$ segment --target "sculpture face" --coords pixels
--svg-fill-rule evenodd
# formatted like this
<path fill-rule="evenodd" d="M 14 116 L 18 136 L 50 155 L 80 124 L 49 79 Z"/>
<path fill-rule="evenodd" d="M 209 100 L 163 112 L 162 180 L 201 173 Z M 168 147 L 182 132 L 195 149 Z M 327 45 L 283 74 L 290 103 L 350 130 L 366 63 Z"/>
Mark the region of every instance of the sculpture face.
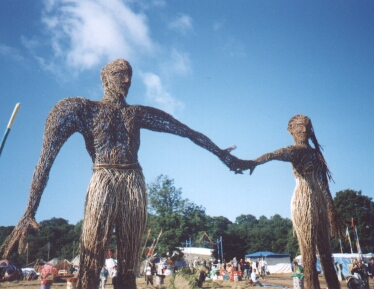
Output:
<path fill-rule="evenodd" d="M 310 137 L 311 137 L 312 131 L 312 126 L 311 122 L 309 118 L 303 115 L 297 115 L 290 119 L 288 126 L 288 130 L 291 134 L 296 142 L 307 142 Z"/>
<path fill-rule="evenodd" d="M 307 142 L 311 135 L 311 132 L 305 124 L 299 123 L 294 123 L 292 127 L 291 133 L 295 140 L 302 142 Z"/>
<path fill-rule="evenodd" d="M 127 97 L 128 91 L 131 85 L 131 76 L 130 76 L 126 67 L 123 67 L 123 69 L 114 72 L 109 75 L 107 75 L 107 79 L 108 83 L 107 89 L 113 91 L 113 92 L 122 95 L 123 97 Z"/>
<path fill-rule="evenodd" d="M 112 62 L 107 65 L 102 69 L 101 74 L 103 84 L 105 92 L 111 94 L 120 95 L 125 98 L 127 96 L 130 85 L 131 85 L 132 69 L 130 65 L 126 60 L 122 59 L 117 60 Z"/>

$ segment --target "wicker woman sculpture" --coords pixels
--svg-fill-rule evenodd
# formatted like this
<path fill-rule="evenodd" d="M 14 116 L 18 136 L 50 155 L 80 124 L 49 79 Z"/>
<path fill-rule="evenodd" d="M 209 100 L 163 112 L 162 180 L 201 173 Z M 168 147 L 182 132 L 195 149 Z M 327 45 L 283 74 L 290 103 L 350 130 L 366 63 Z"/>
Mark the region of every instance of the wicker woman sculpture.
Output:
<path fill-rule="evenodd" d="M 292 117 L 288 124 L 288 130 L 291 134 L 295 144 L 264 155 L 254 160 L 257 166 L 272 160 L 277 160 L 291 162 L 296 181 L 296 186 L 291 203 L 291 208 L 293 225 L 296 232 L 303 260 L 305 281 L 307 289 L 320 289 L 316 267 L 316 253 L 318 252 L 326 281 L 329 288 L 339 289 L 340 285 L 334 267 L 330 245 L 330 234 L 333 236 L 341 236 L 340 220 L 335 210 L 332 197 L 329 190 L 328 181 L 331 176 L 317 140 L 310 119 L 303 115 L 297 115 Z M 314 148 L 309 145 L 309 138 L 313 142 Z"/>
<path fill-rule="evenodd" d="M 18 251 L 22 251 L 29 228 L 39 228 L 35 216 L 43 191 L 46 185 L 51 167 L 61 147 L 72 134 L 77 132 L 83 135 L 87 150 L 93 162 L 93 174 L 89 184 L 86 198 L 84 220 L 81 239 L 80 258 L 80 267 L 77 288 L 82 289 L 98 288 L 98 273 L 105 260 L 105 254 L 114 229 L 117 238 L 118 280 L 118 288 L 136 289 L 134 270 L 140 256 L 140 246 L 146 223 L 147 207 L 146 186 L 137 155 L 140 144 L 140 128 L 161 132 L 165 132 L 188 138 L 196 144 L 206 149 L 220 158 L 230 169 L 239 174 L 244 168 L 245 163 L 230 155 L 229 150 L 223 150 L 218 147 L 206 136 L 191 129 L 163 111 L 150 107 L 128 105 L 125 100 L 131 83 L 132 69 L 129 63 L 121 58 L 105 66 L 100 73 L 104 89 L 104 98 L 100 101 L 93 101 L 83 98 L 70 98 L 62 100 L 52 109 L 46 121 L 42 151 L 32 179 L 28 204 L 24 215 L 17 226 L 1 247 L 0 251 L 4 250 L 5 258 L 19 242 Z"/>

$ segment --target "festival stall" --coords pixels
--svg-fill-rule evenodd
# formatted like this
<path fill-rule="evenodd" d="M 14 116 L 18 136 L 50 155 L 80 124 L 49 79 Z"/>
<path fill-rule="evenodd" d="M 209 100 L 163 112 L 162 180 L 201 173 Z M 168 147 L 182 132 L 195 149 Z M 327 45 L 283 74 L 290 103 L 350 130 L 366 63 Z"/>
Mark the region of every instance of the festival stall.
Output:
<path fill-rule="evenodd" d="M 341 271 L 342 272 L 344 276 L 348 276 L 352 275 L 350 271 L 349 265 L 356 259 L 358 259 L 361 257 L 356 253 L 333 253 L 333 257 L 334 263 L 343 265 L 342 266 Z M 374 253 L 365 253 L 367 254 L 362 254 L 362 256 L 366 263 L 368 263 L 370 259 L 370 258 L 374 257 Z M 316 265 L 317 267 L 317 271 L 320 271 L 322 275 L 323 274 L 322 269 L 319 258 L 318 254 L 317 256 L 317 261 Z M 302 264 L 302 256 L 300 255 L 295 258 L 295 259 L 301 266 Z"/>
<path fill-rule="evenodd" d="M 266 260 L 267 264 L 267 268 L 270 273 L 291 273 L 292 271 L 290 256 L 291 255 L 287 253 L 281 254 L 283 253 L 276 253 L 265 251 L 260 251 L 262 252 L 257 252 L 245 255 L 246 259 L 250 258 L 252 262 L 255 262 L 258 258 L 262 259 L 263 258 Z"/>

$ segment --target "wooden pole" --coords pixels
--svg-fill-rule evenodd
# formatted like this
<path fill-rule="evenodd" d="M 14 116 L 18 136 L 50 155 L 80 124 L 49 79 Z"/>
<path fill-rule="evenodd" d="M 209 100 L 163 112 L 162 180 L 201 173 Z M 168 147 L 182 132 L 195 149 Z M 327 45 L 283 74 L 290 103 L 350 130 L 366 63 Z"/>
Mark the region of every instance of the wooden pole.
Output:
<path fill-rule="evenodd" d="M 9 133 L 13 124 L 15 118 L 17 114 L 20 107 L 20 103 L 17 103 L 12 114 L 6 130 L 0 145 L 0 156 L 2 152 L 2 151 Z"/>

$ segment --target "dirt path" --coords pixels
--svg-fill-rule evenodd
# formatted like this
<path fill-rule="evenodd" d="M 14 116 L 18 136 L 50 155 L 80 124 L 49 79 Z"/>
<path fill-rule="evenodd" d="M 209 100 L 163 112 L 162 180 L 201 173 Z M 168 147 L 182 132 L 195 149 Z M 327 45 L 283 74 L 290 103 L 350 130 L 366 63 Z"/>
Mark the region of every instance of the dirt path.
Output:
<path fill-rule="evenodd" d="M 268 286 L 264 288 L 293 288 L 293 284 L 292 279 L 289 274 L 272 274 L 267 276 L 266 280 L 259 280 L 263 285 Z M 249 285 L 247 281 L 239 281 L 235 282 L 225 281 L 208 281 L 204 283 L 203 288 L 211 288 L 222 289 L 227 288 L 234 289 L 241 288 L 239 289 L 252 288 L 261 288 L 259 287 L 253 287 Z M 0 288 L 25 289 L 41 289 L 40 280 L 35 281 L 28 281 L 4 283 L 0 283 Z M 137 284 L 138 289 L 153 288 L 166 289 L 169 283 L 170 276 L 165 278 L 165 284 L 159 286 L 147 287 L 146 283 L 144 278 L 137 278 Z M 182 281 L 185 281 L 177 279 L 175 283 L 176 289 L 188 289 L 187 283 Z M 66 282 L 61 283 L 53 283 L 50 289 L 58 289 L 67 288 Z M 321 289 L 327 289 L 326 284 L 322 276 L 320 276 L 319 281 L 320 279 Z M 345 281 L 340 283 L 342 289 L 348 289 Z M 108 289 L 112 289 L 111 279 L 109 279 L 106 288 Z M 269 286 L 274 285 L 276 286 Z"/>

